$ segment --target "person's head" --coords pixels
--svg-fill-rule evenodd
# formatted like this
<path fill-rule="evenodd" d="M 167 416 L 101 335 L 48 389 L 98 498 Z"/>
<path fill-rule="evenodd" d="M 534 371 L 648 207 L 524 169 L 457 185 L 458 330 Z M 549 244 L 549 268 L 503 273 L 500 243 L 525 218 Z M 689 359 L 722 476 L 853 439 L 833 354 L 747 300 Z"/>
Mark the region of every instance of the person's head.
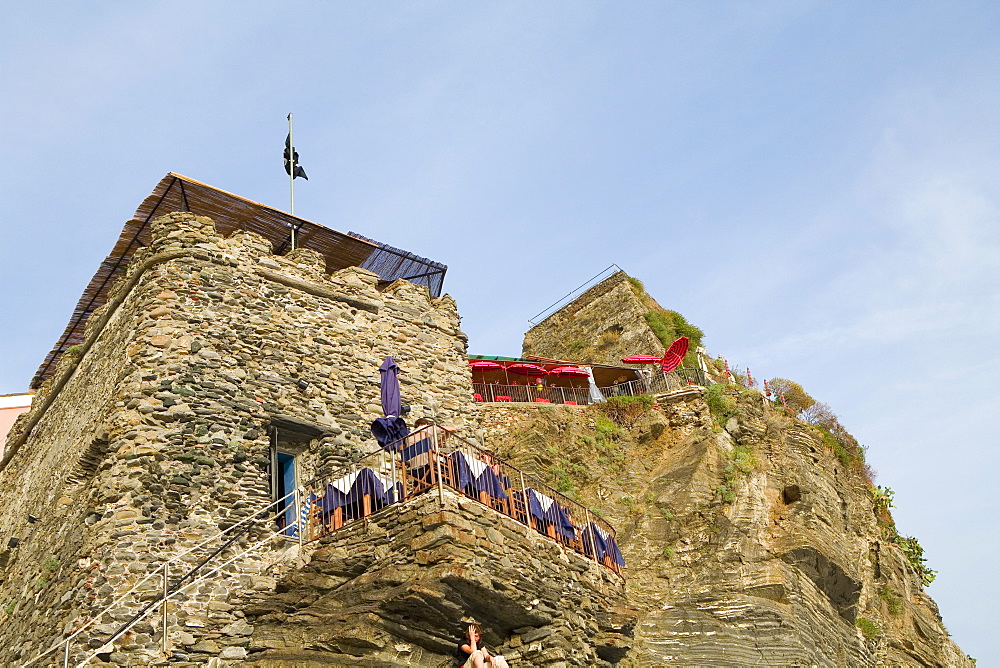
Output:
<path fill-rule="evenodd" d="M 425 417 L 421 417 L 415 422 L 415 426 L 418 427 L 425 426 L 433 424 L 433 423 L 430 419 Z"/>
<path fill-rule="evenodd" d="M 467 633 L 470 629 L 477 642 L 481 639 L 482 630 L 479 624 L 475 622 L 473 622 L 467 625 Z"/>

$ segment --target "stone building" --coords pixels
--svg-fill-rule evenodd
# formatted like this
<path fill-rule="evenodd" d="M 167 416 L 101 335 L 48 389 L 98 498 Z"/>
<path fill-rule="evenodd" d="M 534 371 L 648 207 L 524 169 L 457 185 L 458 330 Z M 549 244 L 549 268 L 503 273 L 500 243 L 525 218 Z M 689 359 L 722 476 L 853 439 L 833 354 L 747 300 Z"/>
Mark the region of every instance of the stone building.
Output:
<path fill-rule="evenodd" d="M 171 662 L 191 665 L 258 660 L 269 666 L 315 659 L 345 666 L 365 654 L 365 665 L 393 665 L 401 654 L 413 665 L 436 665 L 453 646 L 462 617 L 491 621 L 490 641 L 525 637 L 517 656 L 543 664 L 569 652 L 588 664 L 617 656 L 621 644 L 601 602 L 621 598 L 622 580 L 603 567 L 552 544 L 539 548 L 537 535 L 445 490 L 365 521 L 360 533 L 341 532 L 303 548 L 292 534 L 240 558 L 178 599 L 161 622 L 146 619 L 106 648 L 103 641 L 158 594 L 143 578 L 156 575 L 164 562 L 206 541 L 182 561 L 197 561 L 210 547 L 225 557 L 254 542 L 264 531 L 217 536 L 273 506 L 280 490 L 330 473 L 366 452 L 378 450 L 368 425 L 381 415 L 379 363 L 391 354 L 402 368 L 401 390 L 411 421 L 426 416 L 471 435 L 479 426 L 456 304 L 441 292 L 444 266 L 354 235 L 341 235 L 171 173 L 144 203 L 86 292 L 65 334 L 36 377 L 38 392 L 31 410 L 14 425 L 0 472 L 0 525 L 5 535 L 0 560 L 0 599 L 4 616 L 0 664 L 19 665 L 50 649 L 34 666 L 87 656 L 121 665 L 147 664 L 167 656 Z M 290 601 L 272 611 L 277 590 L 306 586 L 316 593 L 335 578 L 354 582 L 366 606 L 342 592 L 335 599 L 343 612 L 320 636 L 298 635 L 303 620 L 331 614 L 332 602 L 292 619 Z M 573 627 L 592 625 L 596 641 L 573 646 Z M 111 603 L 111 608 L 65 647 L 58 645 Z M 561 600 L 591 601 L 568 617 Z M 298 249 L 287 251 L 288 224 L 296 226 Z M 372 603 L 379 589 L 392 596 L 381 607 Z M 252 615 L 262 616 L 255 641 Z M 524 590 L 509 596 L 518 581 Z"/>

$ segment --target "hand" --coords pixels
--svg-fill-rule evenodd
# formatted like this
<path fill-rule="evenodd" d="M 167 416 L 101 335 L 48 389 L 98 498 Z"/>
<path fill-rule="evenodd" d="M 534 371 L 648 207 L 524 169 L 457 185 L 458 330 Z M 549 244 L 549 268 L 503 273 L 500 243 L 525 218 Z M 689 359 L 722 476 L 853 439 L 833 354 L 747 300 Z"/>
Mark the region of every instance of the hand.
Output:
<path fill-rule="evenodd" d="M 470 641 L 474 639 L 475 628 L 474 626 L 470 624 L 467 628 L 467 634 Z"/>

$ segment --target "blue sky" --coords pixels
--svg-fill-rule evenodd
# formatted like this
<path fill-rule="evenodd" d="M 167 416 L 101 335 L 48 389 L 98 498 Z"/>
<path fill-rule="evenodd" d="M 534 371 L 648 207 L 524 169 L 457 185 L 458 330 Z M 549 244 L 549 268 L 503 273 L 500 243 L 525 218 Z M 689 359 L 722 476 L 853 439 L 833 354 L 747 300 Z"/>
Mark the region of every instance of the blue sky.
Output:
<path fill-rule="evenodd" d="M 709 350 L 763 377 L 791 377 L 835 410 L 868 450 L 881 484 L 896 489 L 897 525 L 920 539 L 939 578 L 929 589 L 959 646 L 988 665 L 1000 662 L 1000 642 L 993 625 L 1000 584 L 990 571 L 1000 535 L 995 485 L 1000 359 L 1000 41 L 996 37 L 1000 7 L 992 3 L 640 2 L 454 3 L 69 2 L 17 3 L 6 8 L 0 52 L 0 136 L 6 157 L 0 164 L 2 313 L 0 393 L 21 392 L 66 322 L 78 296 L 138 204 L 169 170 L 275 206 L 287 208 L 287 183 L 280 161 L 287 112 L 295 112 L 297 149 L 311 180 L 297 183 L 296 213 L 338 230 L 352 230 L 450 265 L 445 287 L 458 301 L 474 354 L 516 354 L 529 317 L 613 262 L 644 281 L 651 295 L 704 329 Z"/>

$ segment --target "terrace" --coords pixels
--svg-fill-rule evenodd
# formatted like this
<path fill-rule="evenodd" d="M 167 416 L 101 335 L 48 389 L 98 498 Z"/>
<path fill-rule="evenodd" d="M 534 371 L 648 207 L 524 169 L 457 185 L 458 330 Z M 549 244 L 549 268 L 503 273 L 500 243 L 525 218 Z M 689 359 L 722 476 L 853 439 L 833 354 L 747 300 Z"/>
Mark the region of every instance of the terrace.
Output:
<path fill-rule="evenodd" d="M 274 515 L 283 534 L 307 542 L 332 534 L 353 523 L 364 522 L 384 508 L 426 494 L 437 494 L 443 498 L 446 489 L 463 495 L 520 523 L 566 548 L 600 564 L 621 576 L 625 564 L 617 544 L 614 527 L 587 508 L 475 444 L 440 426 L 427 425 L 330 475 L 306 483 L 275 503 Z"/>
<path fill-rule="evenodd" d="M 678 368 L 668 373 L 641 371 L 634 368 L 605 365 L 593 365 L 535 358 L 512 358 L 472 356 L 469 362 L 473 380 L 473 399 L 478 402 L 508 402 L 586 405 L 614 396 L 654 395 L 675 391 L 691 385 L 706 386 L 708 382 L 704 371 L 694 368 Z"/>
<path fill-rule="evenodd" d="M 126 223 L 112 250 L 102 263 L 82 294 L 65 331 L 40 366 L 30 385 L 33 390 L 54 374 L 58 360 L 69 348 L 84 342 L 86 326 L 89 316 L 108 301 L 111 287 L 127 266 L 137 251 L 152 242 L 151 220 L 171 212 L 188 212 L 212 218 L 219 233 L 226 236 L 238 231 L 255 232 L 269 241 L 275 254 L 283 255 L 295 248 L 308 248 L 324 256 L 327 272 L 357 266 L 379 274 L 381 286 L 402 279 L 426 287 L 433 298 L 441 295 L 447 266 L 443 264 L 368 238 L 354 232 L 342 233 L 225 191 L 171 171 L 163 178 Z"/>

